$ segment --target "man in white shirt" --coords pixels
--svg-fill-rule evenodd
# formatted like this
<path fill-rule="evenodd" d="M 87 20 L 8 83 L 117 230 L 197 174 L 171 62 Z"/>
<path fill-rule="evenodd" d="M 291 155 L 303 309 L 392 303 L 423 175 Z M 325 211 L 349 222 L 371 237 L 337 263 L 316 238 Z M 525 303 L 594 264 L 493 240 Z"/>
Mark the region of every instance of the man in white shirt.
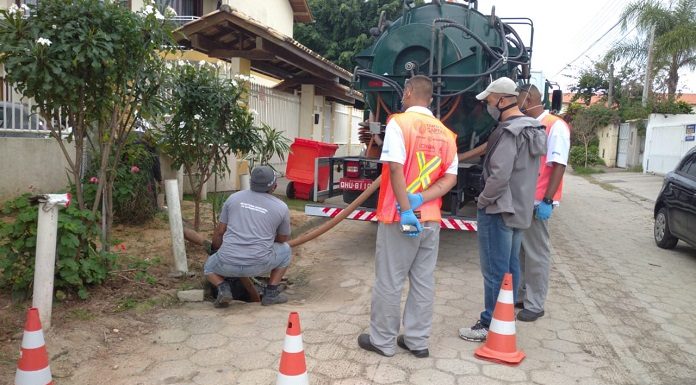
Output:
<path fill-rule="evenodd" d="M 375 281 L 372 293 L 370 326 L 369 332 L 358 336 L 358 345 L 363 349 L 388 357 L 393 356 L 397 345 L 419 358 L 429 357 L 428 343 L 431 330 L 435 288 L 434 275 L 439 243 L 441 197 L 456 184 L 458 163 L 455 134 L 436 119 L 428 108 L 432 101 L 432 82 L 427 76 L 417 75 L 407 81 L 402 100 L 406 112 L 392 115 L 387 125 L 381 158 L 383 162 L 381 185 L 377 209 L 378 225 L 375 262 Z M 401 321 L 401 293 L 407 277 L 409 281 L 409 290 L 403 314 L 404 335 L 398 335 Z"/>
<path fill-rule="evenodd" d="M 522 310 L 516 315 L 519 321 L 532 322 L 544 315 L 544 305 L 548 290 L 550 263 L 551 259 L 548 221 L 551 216 L 553 209 L 559 205 L 562 191 L 563 177 L 567 164 L 570 148 L 570 128 L 563 119 L 544 110 L 541 92 L 533 85 L 526 85 L 519 90 L 518 103 L 522 112 L 529 116 L 537 119 L 546 127 L 547 139 L 547 153 L 541 160 L 535 196 L 535 214 L 531 227 L 525 230 L 521 248 L 520 261 L 522 272 L 517 307 L 524 306 Z"/>

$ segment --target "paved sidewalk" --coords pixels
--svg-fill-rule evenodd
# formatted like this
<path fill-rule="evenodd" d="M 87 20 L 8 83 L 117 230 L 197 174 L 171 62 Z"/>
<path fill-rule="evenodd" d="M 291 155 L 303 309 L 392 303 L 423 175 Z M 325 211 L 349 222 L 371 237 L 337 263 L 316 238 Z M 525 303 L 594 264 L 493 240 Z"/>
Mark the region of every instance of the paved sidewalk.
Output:
<path fill-rule="evenodd" d="M 618 169 L 609 169 L 607 173 L 592 174 L 591 178 L 603 183 L 611 185 L 616 188 L 639 197 L 650 201 L 654 203 L 659 193 L 665 176 L 643 173 L 630 172 Z"/>
<path fill-rule="evenodd" d="M 462 341 L 457 335 L 458 328 L 473 324 L 482 308 L 482 286 L 476 237 L 473 233 L 443 231 L 437 268 L 436 303 L 429 358 L 419 360 L 401 349 L 390 359 L 357 348 L 356 337 L 368 328 L 376 227 L 371 223 L 343 221 L 330 233 L 295 251 L 300 255 L 289 276 L 307 283 L 292 289 L 289 304 L 265 307 L 255 304 L 236 304 L 227 309 L 214 309 L 210 303 L 189 304 L 152 315 L 156 333 L 111 344 L 107 353 L 85 362 L 55 384 L 235 384 L 246 385 L 275 383 L 288 312 L 299 311 L 311 385 L 352 385 L 385 384 L 426 385 L 508 384 L 692 384 L 696 375 L 696 297 L 690 294 L 696 291 L 696 250 L 680 244 L 673 252 L 656 248 L 652 239 L 652 214 L 649 207 L 621 193 L 607 190 L 580 177 L 568 176 L 564 202 L 552 219 L 553 266 L 545 316 L 533 323 L 517 322 L 517 344 L 528 356 L 517 368 L 477 360 L 472 354 L 478 344 Z M 70 354 L 56 358 L 52 363 L 57 369 L 70 360 Z M 89 340 L 83 341 L 85 350 L 101 342 Z"/>

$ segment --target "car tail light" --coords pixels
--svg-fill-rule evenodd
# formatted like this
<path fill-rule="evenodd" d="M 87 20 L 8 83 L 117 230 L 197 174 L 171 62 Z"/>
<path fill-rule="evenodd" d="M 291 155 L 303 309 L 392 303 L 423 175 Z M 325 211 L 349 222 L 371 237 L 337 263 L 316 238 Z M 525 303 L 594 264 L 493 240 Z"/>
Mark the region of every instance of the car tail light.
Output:
<path fill-rule="evenodd" d="M 384 87 L 384 82 L 376 80 L 370 80 L 372 81 L 368 81 L 368 87 L 373 88 L 379 88 Z"/>
<path fill-rule="evenodd" d="M 346 162 L 345 172 L 345 176 L 351 178 L 358 178 L 360 175 L 360 171 L 359 162 Z"/>

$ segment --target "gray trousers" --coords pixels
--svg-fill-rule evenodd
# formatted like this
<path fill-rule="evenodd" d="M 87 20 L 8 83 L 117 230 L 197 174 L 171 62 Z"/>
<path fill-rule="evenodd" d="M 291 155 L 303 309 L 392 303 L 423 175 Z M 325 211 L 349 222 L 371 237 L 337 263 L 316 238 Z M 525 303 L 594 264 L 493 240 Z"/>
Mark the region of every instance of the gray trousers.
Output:
<path fill-rule="evenodd" d="M 411 349 L 419 350 L 428 348 L 428 341 L 432 327 L 432 318 L 435 287 L 434 272 L 438 253 L 440 226 L 437 222 L 428 222 L 423 224 L 423 231 L 418 238 L 410 238 L 401 233 L 398 223 L 394 224 L 379 223 L 377 235 L 375 265 L 375 281 L 372 292 L 370 331 L 370 341 L 387 355 L 393 355 L 400 324 L 400 307 L 403 286 L 407 276 L 410 284 L 403 315 L 404 336 L 406 345 Z"/>
<path fill-rule="evenodd" d="M 520 286 L 518 297 L 524 300 L 524 308 L 534 312 L 540 312 L 544 310 L 544 305 L 548 290 L 551 255 L 549 242 L 548 221 L 534 218 L 530 227 L 524 231 L 520 256 L 521 274 Z"/>

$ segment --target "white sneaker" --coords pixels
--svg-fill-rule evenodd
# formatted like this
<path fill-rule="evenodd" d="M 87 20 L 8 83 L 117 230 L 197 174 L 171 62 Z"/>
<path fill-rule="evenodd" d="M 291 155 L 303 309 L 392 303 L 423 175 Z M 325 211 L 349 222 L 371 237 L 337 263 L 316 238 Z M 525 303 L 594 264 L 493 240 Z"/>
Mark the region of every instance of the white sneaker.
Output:
<path fill-rule="evenodd" d="M 460 338 L 469 341 L 478 342 L 482 342 L 486 340 L 488 332 L 488 328 L 482 325 L 479 319 L 475 325 L 469 328 L 459 328 L 459 334 Z"/>

